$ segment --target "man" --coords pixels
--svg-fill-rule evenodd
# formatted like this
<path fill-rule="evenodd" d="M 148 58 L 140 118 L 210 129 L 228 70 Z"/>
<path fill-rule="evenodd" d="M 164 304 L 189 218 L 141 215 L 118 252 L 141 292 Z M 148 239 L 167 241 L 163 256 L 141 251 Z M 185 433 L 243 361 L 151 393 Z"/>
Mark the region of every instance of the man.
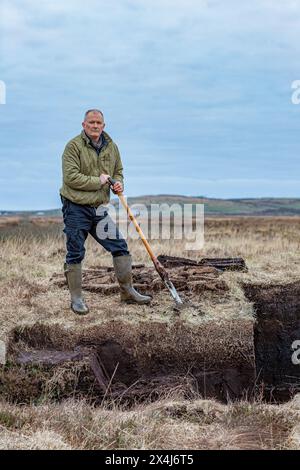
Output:
<path fill-rule="evenodd" d="M 93 108 L 85 113 L 81 134 L 72 139 L 66 146 L 62 157 L 63 185 L 60 192 L 63 205 L 62 209 L 65 227 L 67 254 L 64 269 L 71 297 L 71 308 L 77 314 L 86 314 L 89 310 L 82 296 L 82 273 L 81 266 L 85 253 L 85 240 L 89 234 L 108 251 L 112 254 L 115 273 L 120 286 L 121 301 L 142 304 L 148 304 L 152 298 L 140 294 L 132 287 L 131 258 L 127 244 L 105 210 L 101 205 L 109 202 L 110 197 L 109 176 L 117 181 L 112 188 L 115 193 L 123 192 L 123 167 L 117 146 L 104 130 L 105 125 L 103 113 L 99 110 Z M 100 237 L 96 226 L 104 220 L 109 222 L 109 227 L 114 227 L 116 236 Z"/>

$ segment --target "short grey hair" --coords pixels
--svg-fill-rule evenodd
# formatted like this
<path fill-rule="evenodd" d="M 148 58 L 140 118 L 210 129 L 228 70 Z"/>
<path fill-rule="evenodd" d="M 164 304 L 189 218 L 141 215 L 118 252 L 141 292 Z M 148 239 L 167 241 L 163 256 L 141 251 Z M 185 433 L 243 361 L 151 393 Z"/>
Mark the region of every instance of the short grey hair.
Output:
<path fill-rule="evenodd" d="M 100 113 L 102 116 L 104 120 L 104 116 L 101 110 L 97 109 L 90 109 L 86 111 L 84 117 L 84 122 L 86 119 L 88 114 L 92 112 L 95 113 Z"/>

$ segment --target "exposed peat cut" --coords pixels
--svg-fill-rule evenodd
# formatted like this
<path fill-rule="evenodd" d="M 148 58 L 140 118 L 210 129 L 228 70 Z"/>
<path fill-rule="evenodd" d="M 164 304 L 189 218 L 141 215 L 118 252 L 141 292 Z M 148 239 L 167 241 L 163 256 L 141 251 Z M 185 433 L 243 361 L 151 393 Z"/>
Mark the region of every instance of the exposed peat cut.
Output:
<path fill-rule="evenodd" d="M 144 322 L 134 325 L 123 322 L 109 322 L 97 327 L 70 331 L 58 325 L 48 326 L 37 324 L 23 328 L 17 328 L 12 332 L 8 350 L 10 364 L 1 372 L 0 391 L 9 399 L 24 402 L 40 399 L 51 389 L 52 397 L 63 398 L 70 396 L 86 396 L 98 404 L 103 398 L 116 399 L 129 403 L 139 402 L 147 398 L 156 399 L 175 388 L 180 389 L 185 397 L 200 394 L 206 397 L 213 397 L 223 401 L 245 397 L 245 393 L 254 387 L 254 362 L 252 330 L 252 322 L 223 322 L 218 325 L 208 321 L 198 326 L 186 325 L 179 320 L 171 326 L 165 323 L 155 323 Z"/>
<path fill-rule="evenodd" d="M 295 393 L 300 391 L 300 354 L 297 356 L 297 351 L 300 347 L 300 281 L 282 285 L 245 285 L 244 290 L 249 300 L 254 303 L 256 314 L 256 321 L 254 325 L 254 341 L 256 364 L 256 372 L 259 382 L 263 384 L 265 396 L 272 400 L 283 400 L 288 399 Z"/>
<path fill-rule="evenodd" d="M 259 392 L 267 400 L 286 400 L 298 389 L 300 378 L 299 367 L 291 362 L 291 343 L 300 338 L 300 283 L 278 286 L 270 286 L 247 284 L 243 286 L 246 296 L 253 304 L 256 316 L 215 317 L 207 315 L 197 307 L 197 300 L 206 296 L 211 305 L 223 305 L 231 290 L 221 274 L 226 271 L 248 271 L 242 258 L 205 259 L 197 262 L 188 259 L 161 256 L 160 261 L 168 270 L 169 275 L 177 290 L 195 305 L 191 317 L 174 316 L 171 321 L 162 317 L 160 321 L 149 318 L 137 318 L 134 322 L 127 318 L 105 318 L 97 324 L 81 323 L 71 326 L 53 322 L 49 324 L 41 322 L 14 328 L 7 339 L 7 361 L 0 371 L 0 395 L 15 403 L 41 402 L 45 397 L 57 400 L 70 397 L 86 398 L 99 405 L 105 401 L 116 401 L 127 406 L 147 400 L 155 400 L 175 390 L 185 397 L 202 396 L 206 398 L 215 398 L 223 402 L 230 400 L 251 399 Z M 95 269 L 86 269 L 83 274 L 83 287 L 86 292 L 100 294 L 102 299 L 117 295 L 118 289 L 113 269 L 108 266 Z M 165 287 L 153 268 L 140 264 L 133 267 L 134 284 L 141 292 L 150 293 L 157 299 Z M 65 279 L 61 274 L 53 276 L 51 283 L 65 289 Z M 164 308 L 157 302 L 155 308 Z"/>

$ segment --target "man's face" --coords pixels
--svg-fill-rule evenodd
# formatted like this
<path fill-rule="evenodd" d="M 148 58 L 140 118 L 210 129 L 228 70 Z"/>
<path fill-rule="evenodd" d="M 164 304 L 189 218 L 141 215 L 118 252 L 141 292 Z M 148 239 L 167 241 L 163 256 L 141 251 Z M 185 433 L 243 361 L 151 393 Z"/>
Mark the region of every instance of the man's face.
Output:
<path fill-rule="evenodd" d="M 90 112 L 87 116 L 85 120 L 82 124 L 83 128 L 88 136 L 93 140 L 98 141 L 101 134 L 105 126 L 104 122 L 103 117 L 100 113 L 96 112 Z"/>

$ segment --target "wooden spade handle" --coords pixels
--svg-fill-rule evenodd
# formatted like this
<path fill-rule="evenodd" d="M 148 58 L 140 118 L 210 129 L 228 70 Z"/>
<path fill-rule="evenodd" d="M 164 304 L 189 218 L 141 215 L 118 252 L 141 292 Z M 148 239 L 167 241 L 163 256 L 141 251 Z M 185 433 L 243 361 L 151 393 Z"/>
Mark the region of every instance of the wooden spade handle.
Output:
<path fill-rule="evenodd" d="M 164 268 L 155 255 L 144 234 L 141 228 L 137 222 L 133 214 L 124 197 L 122 192 L 117 194 L 123 206 L 126 211 L 129 218 L 133 223 L 137 232 L 138 232 L 143 243 L 146 248 L 148 253 L 152 260 L 155 266 L 155 267 L 162 278 L 164 279 L 166 275 L 166 272 Z M 112 186 L 116 183 L 116 181 L 109 177 L 108 181 L 111 187 Z"/>

